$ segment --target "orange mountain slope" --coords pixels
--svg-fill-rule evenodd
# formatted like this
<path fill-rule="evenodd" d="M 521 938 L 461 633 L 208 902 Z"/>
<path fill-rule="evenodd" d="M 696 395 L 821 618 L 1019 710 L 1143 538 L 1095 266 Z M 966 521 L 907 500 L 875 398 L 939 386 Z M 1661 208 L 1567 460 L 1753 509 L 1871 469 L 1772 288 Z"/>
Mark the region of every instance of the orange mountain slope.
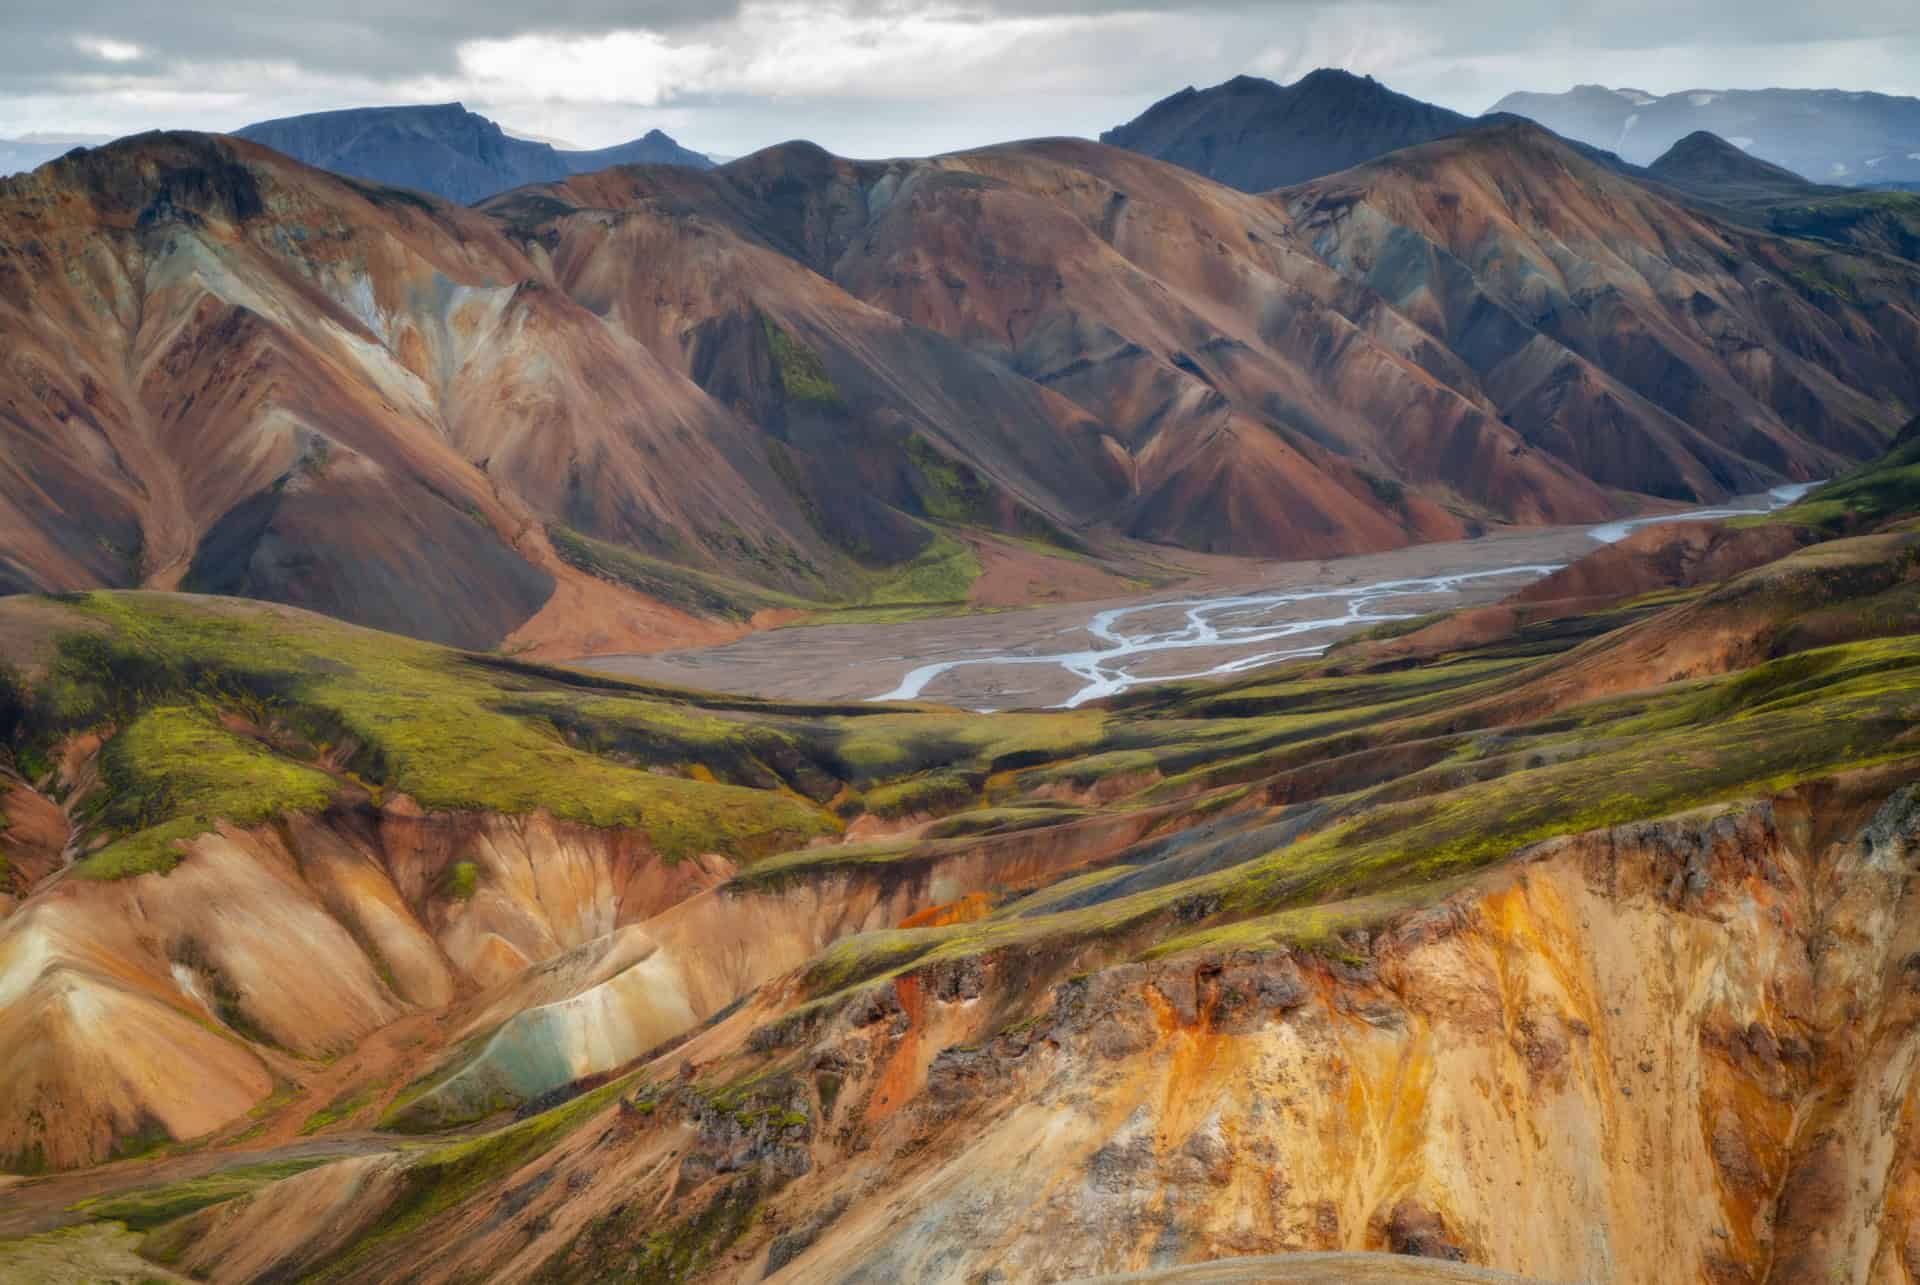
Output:
<path fill-rule="evenodd" d="M 1113 534 L 1232 554 L 1325 556 L 1469 534 L 1490 524 L 1583 522 L 1639 506 L 1634 494 L 1700 500 L 1835 472 L 1876 450 L 1919 400 L 1920 269 L 1718 223 L 1591 164 L 1536 129 L 1479 129 L 1278 195 L 1249 196 L 1140 155 L 1073 140 L 1044 140 L 919 161 L 851 162 L 793 143 L 709 172 L 629 166 L 505 194 L 473 209 L 321 174 L 252 144 L 194 134 L 149 135 L 77 154 L 0 185 L 0 436 L 0 588 L 183 587 L 273 599 L 442 642 L 630 650 L 728 636 L 769 604 L 860 601 L 877 580 L 942 552 L 941 531 L 974 528 L 1098 551 Z M 658 569 L 726 580 L 730 610 Z M 607 570 L 628 554 L 653 569 L 637 577 Z"/>

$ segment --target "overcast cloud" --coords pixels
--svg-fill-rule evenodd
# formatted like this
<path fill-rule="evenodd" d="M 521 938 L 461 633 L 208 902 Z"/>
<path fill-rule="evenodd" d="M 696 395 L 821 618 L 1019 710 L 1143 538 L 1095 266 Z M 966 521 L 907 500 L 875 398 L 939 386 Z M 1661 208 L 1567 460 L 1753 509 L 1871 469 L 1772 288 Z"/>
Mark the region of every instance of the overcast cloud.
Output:
<path fill-rule="evenodd" d="M 1512 89 L 1560 90 L 1589 81 L 1662 92 L 1694 88 L 1835 87 L 1920 95 L 1920 2 L 1906 0 L 1625 0 L 1599 5 L 1574 0 L 934 0 L 332 0 L 315 7 L 280 0 L 0 0 L 0 137 L 39 131 L 116 134 L 157 127 L 229 130 L 259 119 L 338 107 L 457 99 L 513 128 L 600 147 L 660 126 L 688 146 L 730 155 L 798 136 L 850 155 L 920 154 L 1039 134 L 1097 134 L 1185 84 L 1208 85 L 1245 71 L 1285 81 L 1323 64 L 1374 75 L 1399 90 L 1475 114 Z"/>

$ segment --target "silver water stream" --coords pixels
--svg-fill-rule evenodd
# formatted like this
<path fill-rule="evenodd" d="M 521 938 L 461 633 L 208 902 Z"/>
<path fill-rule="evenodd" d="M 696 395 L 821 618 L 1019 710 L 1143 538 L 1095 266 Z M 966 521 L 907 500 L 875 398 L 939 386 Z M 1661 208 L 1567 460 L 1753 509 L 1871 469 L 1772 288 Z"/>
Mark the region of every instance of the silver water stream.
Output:
<path fill-rule="evenodd" d="M 1079 680 L 1082 686 L 1057 708 L 1073 708 L 1143 684 L 1232 675 L 1281 661 L 1320 655 L 1332 641 L 1287 645 L 1308 635 L 1413 618 L 1423 612 L 1394 611 L 1395 600 L 1448 598 L 1468 583 L 1506 579 L 1514 590 L 1560 569 L 1563 564 L 1525 564 L 1458 574 L 1388 580 L 1361 585 L 1144 602 L 1100 611 L 1085 626 L 1094 643 L 1085 649 L 1040 654 L 998 653 L 926 664 L 909 670 L 895 688 L 870 700 L 907 701 L 918 699 L 929 684 L 950 671 L 967 666 L 1056 666 Z M 1797 500 L 1816 483 L 1776 487 L 1750 506 L 1703 509 L 1605 524 L 1587 532 L 1598 543 L 1616 543 L 1641 526 L 1670 522 L 1706 520 L 1765 512 Z M 1159 653 L 1251 647 L 1260 649 L 1190 673 L 1139 673 L 1138 659 Z M 1182 622 L 1171 628 L 1126 627 L 1133 617 L 1178 611 Z M 1304 618 L 1277 619 L 1303 604 L 1325 604 Z"/>

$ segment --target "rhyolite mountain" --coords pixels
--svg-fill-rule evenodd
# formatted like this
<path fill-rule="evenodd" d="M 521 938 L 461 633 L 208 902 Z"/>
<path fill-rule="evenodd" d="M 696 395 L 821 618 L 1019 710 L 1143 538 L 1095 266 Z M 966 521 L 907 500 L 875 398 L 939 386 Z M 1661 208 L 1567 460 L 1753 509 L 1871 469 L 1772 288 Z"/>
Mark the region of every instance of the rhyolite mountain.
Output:
<path fill-rule="evenodd" d="M 1631 162 L 1648 165 L 1676 143 L 1700 130 L 1710 131 L 1759 158 L 1816 181 L 1851 184 L 1920 179 L 1920 98 L 1837 90 L 1695 90 L 1655 96 L 1635 89 L 1585 85 L 1563 93 L 1513 93 L 1500 100 L 1491 111 L 1525 116 L 1565 136 L 1617 152 Z"/>
<path fill-rule="evenodd" d="M 1260 192 L 1323 176 L 1393 151 L 1456 132 L 1471 121 L 1467 116 L 1395 92 L 1370 77 L 1322 68 L 1287 86 L 1246 74 L 1204 90 L 1189 87 L 1157 103 L 1130 122 L 1102 133 L 1099 141 L 1168 161 L 1244 191 Z"/>
<path fill-rule="evenodd" d="M 436 641 L 579 654 L 731 637 L 761 609 L 831 602 L 964 601 L 984 558 L 1076 556 L 1122 536 L 1219 553 L 1312 557 L 1461 537 L 1499 523 L 1584 523 L 1661 499 L 1702 502 L 1838 472 L 1875 453 L 1920 401 L 1920 269 L 1897 260 L 1764 233 L 1664 197 L 1529 124 L 1486 125 L 1267 197 L 1242 193 L 1130 150 L 1056 139 L 920 160 L 853 162 L 793 143 L 712 170 L 630 165 L 504 193 L 473 209 L 312 169 L 248 141 L 169 133 L 122 140 L 0 183 L 0 324 L 11 343 L 0 377 L 0 584 L 17 591 L 146 586 L 264 597 Z"/>
<path fill-rule="evenodd" d="M 456 103 L 434 105 L 347 109 L 263 121 L 240 129 L 236 134 L 317 167 L 357 179 L 427 191 L 464 205 L 514 187 L 622 164 L 648 163 L 710 168 L 706 156 L 685 148 L 657 129 L 629 142 L 602 149 L 572 151 L 507 133 L 498 124 Z"/>
<path fill-rule="evenodd" d="M 1545 1281 L 1904 1281 L 1920 1235 L 1920 1026 L 1913 978 L 1920 939 L 1920 424 L 1881 462 L 1765 519 L 1649 527 L 1506 600 L 1220 684 L 1176 683 L 1079 710 L 975 715 L 928 706 L 790 704 L 656 687 L 388 636 L 276 604 L 134 591 L 0 599 L 0 1169 L 14 1177 L 0 1206 L 0 1278 L 30 1280 L 702 1282 L 1042 1281 L 1099 1278 L 1404 1285 Z"/>
<path fill-rule="evenodd" d="M 1907 369 L 1920 331 L 1912 300 L 1913 264 L 1765 234 L 1670 200 L 1632 177 L 1600 166 L 1551 133 L 1524 120 L 1506 119 L 1278 193 L 1301 242 L 1343 275 L 1361 281 L 1456 354 L 1478 391 L 1527 442 L 1608 486 L 1659 490 L 1654 473 L 1677 480 L 1664 494 L 1700 496 L 1715 486 L 1750 491 L 1763 458 L 1820 474 L 1819 453 L 1871 454 L 1916 403 Z M 1876 331 L 1866 344 L 1805 343 L 1843 315 Z"/>

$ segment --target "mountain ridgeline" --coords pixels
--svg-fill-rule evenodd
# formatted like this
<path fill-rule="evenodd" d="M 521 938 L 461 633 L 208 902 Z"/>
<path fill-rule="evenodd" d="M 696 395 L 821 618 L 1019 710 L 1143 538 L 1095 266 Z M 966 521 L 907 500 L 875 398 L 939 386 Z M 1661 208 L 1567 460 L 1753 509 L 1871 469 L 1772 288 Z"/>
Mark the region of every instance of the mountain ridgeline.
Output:
<path fill-rule="evenodd" d="M 705 156 L 682 147 L 658 129 L 627 143 L 596 150 L 569 150 L 507 134 L 498 124 L 454 102 L 440 105 L 352 109 L 309 114 L 266 121 L 244 127 L 235 133 L 311 165 L 353 178 L 425 191 L 465 205 L 508 189 L 623 164 L 664 164 L 706 169 L 712 164 Z"/>
<path fill-rule="evenodd" d="M 964 602 L 994 559 L 1101 557 L 1128 539 L 1256 557 L 1327 556 L 1464 536 L 1500 525 L 1592 522 L 1662 501 L 1704 502 L 1840 472 L 1875 453 L 1920 402 L 1920 264 L 1835 243 L 1776 236 L 1746 218 L 1613 168 L 1536 126 L 1508 119 L 1471 127 L 1266 196 L 1246 194 L 1134 151 L 1067 139 L 1014 144 L 922 160 L 850 162 L 803 143 L 774 147 L 721 168 L 623 165 L 505 192 L 472 208 L 310 168 L 248 140 L 160 133 L 83 151 L 0 185 L 0 323 L 17 342 L 0 376 L 0 430 L 16 469 L 0 473 L 0 583 L 10 588 L 182 587 L 280 600 L 437 641 L 579 654 L 731 637 L 761 611 L 866 603 Z"/>
<path fill-rule="evenodd" d="M 31 170 L 80 146 L 96 145 L 110 140 L 108 136 L 72 135 L 30 135 L 22 138 L 0 138 L 0 177 Z"/>

